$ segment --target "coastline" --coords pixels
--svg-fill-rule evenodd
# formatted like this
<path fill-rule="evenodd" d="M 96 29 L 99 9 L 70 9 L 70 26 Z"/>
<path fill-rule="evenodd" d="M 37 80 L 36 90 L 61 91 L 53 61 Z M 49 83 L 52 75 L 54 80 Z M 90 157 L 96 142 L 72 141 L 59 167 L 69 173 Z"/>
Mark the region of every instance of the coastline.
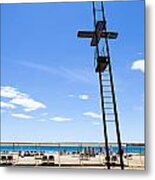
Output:
<path fill-rule="evenodd" d="M 0 142 L 1 152 L 0 156 L 1 160 L 0 165 L 3 166 L 18 166 L 49 167 L 54 168 L 58 167 L 65 168 L 91 168 L 106 169 L 106 160 L 104 148 L 104 143 L 93 143 L 95 142 L 89 143 L 77 142 L 55 143 L 21 142 Z M 144 170 L 145 168 L 145 144 L 139 143 L 122 143 L 122 147 L 124 148 L 124 153 L 123 157 L 124 161 L 125 169 Z M 110 157 L 111 169 L 120 169 L 119 155 L 116 143 L 110 143 L 109 146 Z"/>

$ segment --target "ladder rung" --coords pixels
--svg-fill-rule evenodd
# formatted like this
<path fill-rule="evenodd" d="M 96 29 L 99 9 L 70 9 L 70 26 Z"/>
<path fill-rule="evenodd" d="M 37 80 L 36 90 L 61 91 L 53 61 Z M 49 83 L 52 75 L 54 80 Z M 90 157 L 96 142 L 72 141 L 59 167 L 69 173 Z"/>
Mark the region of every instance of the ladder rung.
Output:
<path fill-rule="evenodd" d="M 113 111 L 113 107 L 105 107 L 104 109 L 106 109 L 108 111 L 109 110 L 110 111 L 110 110 Z M 106 108 L 107 108 L 107 109 Z M 108 109 L 109 108 L 109 109 Z"/>
<path fill-rule="evenodd" d="M 111 98 L 112 100 L 112 97 L 110 93 L 104 93 L 104 98 L 106 99 L 110 99 Z"/>
<path fill-rule="evenodd" d="M 107 107 L 110 109 L 106 109 L 106 107 L 103 109 L 108 110 L 106 112 L 111 111 L 115 112 L 113 110 L 113 107 Z"/>
<path fill-rule="evenodd" d="M 103 109 L 108 109 L 113 110 L 113 108 L 111 107 L 106 107 Z"/>
<path fill-rule="evenodd" d="M 106 115 L 114 115 L 114 113 L 106 113 Z"/>
<path fill-rule="evenodd" d="M 105 115 L 108 116 L 114 116 L 114 112 L 113 111 L 109 112 L 106 112 L 105 110 Z"/>
<path fill-rule="evenodd" d="M 111 87 L 109 83 L 107 83 L 105 84 L 104 82 L 103 87 L 109 87 L 110 88 Z"/>
<path fill-rule="evenodd" d="M 105 87 L 103 90 L 104 95 L 109 94 L 109 95 L 113 93 L 112 92 L 110 88 L 109 90 L 108 87 Z"/>
<path fill-rule="evenodd" d="M 103 85 L 103 87 L 112 87 L 109 85 Z"/>
<path fill-rule="evenodd" d="M 107 102 L 104 102 L 105 105 L 107 105 L 108 108 L 113 107 L 112 105 L 114 104 L 111 102 L 108 103 L 109 102 L 105 103 Z M 108 106 L 108 104 L 109 104 L 109 105 Z M 110 105 L 112 106 L 109 106 Z M 105 107 L 106 107 L 107 106 L 105 106 Z"/>
<path fill-rule="evenodd" d="M 111 87 L 109 83 L 107 83 L 105 84 L 104 82 L 103 87 L 107 87 L 106 86 L 110 88 Z"/>
<path fill-rule="evenodd" d="M 115 120 L 106 120 L 106 122 L 115 122 Z"/>
<path fill-rule="evenodd" d="M 103 82 L 110 82 L 110 79 L 102 79 Z"/>

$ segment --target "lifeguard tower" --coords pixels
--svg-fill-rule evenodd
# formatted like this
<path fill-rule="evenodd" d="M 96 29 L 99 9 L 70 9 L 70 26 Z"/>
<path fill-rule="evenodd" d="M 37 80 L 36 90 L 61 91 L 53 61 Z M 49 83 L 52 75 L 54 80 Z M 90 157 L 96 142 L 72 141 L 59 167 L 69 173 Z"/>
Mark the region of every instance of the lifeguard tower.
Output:
<path fill-rule="evenodd" d="M 119 125 L 119 121 L 118 117 L 116 100 L 115 95 L 113 76 L 112 71 L 110 53 L 108 40 L 112 40 L 117 38 L 118 34 L 117 32 L 113 32 L 107 31 L 107 22 L 106 22 L 104 9 L 103 2 L 92 2 L 93 12 L 94 27 L 94 31 L 79 31 L 77 35 L 80 38 L 87 38 L 91 39 L 90 46 L 95 48 L 95 52 L 95 56 L 94 54 L 96 64 L 95 71 L 97 74 L 98 72 L 99 80 L 100 93 L 101 107 L 102 115 L 103 127 L 103 131 L 105 143 L 106 157 L 106 163 L 107 169 L 111 169 L 111 162 L 109 149 L 109 135 L 107 129 L 108 123 L 112 123 L 115 127 L 116 136 L 118 147 L 118 152 L 120 159 L 120 160 L 118 165 L 122 168 L 120 169 L 124 169 L 123 155 L 122 150 L 121 138 Z"/>

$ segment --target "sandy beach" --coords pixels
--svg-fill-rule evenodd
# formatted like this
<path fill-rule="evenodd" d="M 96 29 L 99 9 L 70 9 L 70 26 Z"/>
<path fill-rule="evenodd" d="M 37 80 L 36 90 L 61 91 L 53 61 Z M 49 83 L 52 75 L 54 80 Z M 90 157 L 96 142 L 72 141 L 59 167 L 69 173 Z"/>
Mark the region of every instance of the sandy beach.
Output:
<path fill-rule="evenodd" d="M 6 152 L 1 152 L 1 160 L 0 162 L 1 166 L 32 166 L 36 167 L 40 166 L 52 168 L 60 167 L 61 168 L 69 168 L 67 167 L 76 168 L 91 168 L 106 169 L 106 165 L 105 156 L 104 154 L 95 155 L 92 157 L 79 154 L 70 154 L 72 153 L 61 154 L 57 152 L 53 153 L 45 153 L 39 152 L 41 153 L 31 152 L 32 153 L 27 155 L 17 152 L 10 152 L 4 153 Z M 144 163 L 144 155 L 140 154 L 136 154 L 131 153 L 133 154 L 128 154 L 124 155 L 124 159 L 125 169 L 141 170 L 145 170 Z M 119 162 L 119 157 L 115 155 L 111 155 L 111 162 L 111 169 L 120 169 Z M 112 157 L 116 157 L 114 158 L 112 158 Z"/>

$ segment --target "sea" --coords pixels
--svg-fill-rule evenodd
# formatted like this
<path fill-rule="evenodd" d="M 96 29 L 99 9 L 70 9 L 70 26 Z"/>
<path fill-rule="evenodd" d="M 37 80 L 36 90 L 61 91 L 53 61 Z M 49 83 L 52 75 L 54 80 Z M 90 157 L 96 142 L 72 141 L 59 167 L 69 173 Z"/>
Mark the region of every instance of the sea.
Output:
<path fill-rule="evenodd" d="M 81 152 L 93 150 L 96 153 L 101 153 L 105 152 L 105 147 L 100 145 L 101 146 L 89 146 L 83 145 L 79 146 L 75 145 L 77 146 L 71 145 L 73 146 L 67 145 L 51 145 L 19 145 L 21 144 L 15 145 L 16 144 L 2 145 L 1 143 L 0 147 L 0 151 L 9 151 L 13 152 L 20 151 L 32 151 L 41 152 L 39 151 L 48 152 L 72 152 L 70 153 L 77 152 Z M 144 154 L 145 152 L 145 146 L 144 144 L 138 145 L 134 144 L 129 144 L 127 145 L 123 145 L 122 148 L 125 153 L 137 153 Z M 109 151 L 117 153 L 118 151 L 118 146 L 114 145 L 110 145 L 109 147 Z"/>

